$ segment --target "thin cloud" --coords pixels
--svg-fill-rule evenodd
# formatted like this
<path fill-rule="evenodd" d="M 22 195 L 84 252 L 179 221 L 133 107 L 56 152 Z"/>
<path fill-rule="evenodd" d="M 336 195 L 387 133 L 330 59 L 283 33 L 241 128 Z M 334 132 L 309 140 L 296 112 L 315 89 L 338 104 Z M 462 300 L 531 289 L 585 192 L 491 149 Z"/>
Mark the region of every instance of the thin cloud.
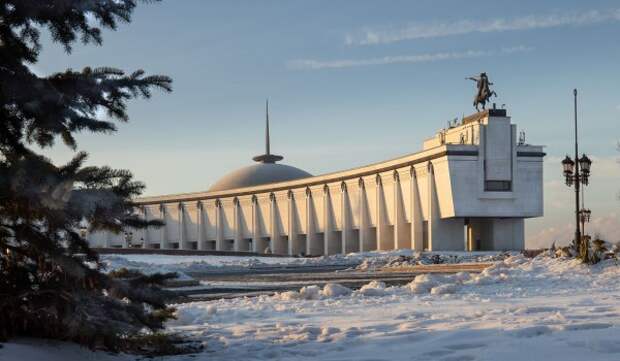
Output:
<path fill-rule="evenodd" d="M 407 40 L 442 37 L 478 33 L 486 33 L 525 30 L 571 26 L 582 26 L 607 22 L 620 21 L 620 8 L 607 11 L 593 10 L 584 12 L 558 13 L 543 15 L 532 15 L 508 19 L 478 20 L 461 20 L 453 22 L 416 23 L 400 28 L 366 29 L 359 34 L 346 34 L 345 43 L 349 45 L 368 45 L 392 43 Z"/>
<path fill-rule="evenodd" d="M 300 70 L 313 70 L 331 68 L 345 68 L 367 66 L 397 64 L 411 64 L 463 59 L 485 57 L 518 53 L 531 51 L 533 48 L 521 45 L 497 50 L 470 50 L 459 52 L 445 52 L 410 55 L 388 56 L 375 58 L 361 59 L 344 59 L 327 61 L 310 59 L 299 59 L 290 61 L 286 64 L 289 69 Z"/>

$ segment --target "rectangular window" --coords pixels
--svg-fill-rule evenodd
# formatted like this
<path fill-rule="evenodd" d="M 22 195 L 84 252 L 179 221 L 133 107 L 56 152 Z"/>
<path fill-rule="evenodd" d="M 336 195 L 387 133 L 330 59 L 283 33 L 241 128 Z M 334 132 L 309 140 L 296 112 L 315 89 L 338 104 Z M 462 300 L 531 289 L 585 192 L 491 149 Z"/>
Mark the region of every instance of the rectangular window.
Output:
<path fill-rule="evenodd" d="M 502 192 L 507 192 L 511 191 L 511 181 L 485 181 L 485 191 Z"/>

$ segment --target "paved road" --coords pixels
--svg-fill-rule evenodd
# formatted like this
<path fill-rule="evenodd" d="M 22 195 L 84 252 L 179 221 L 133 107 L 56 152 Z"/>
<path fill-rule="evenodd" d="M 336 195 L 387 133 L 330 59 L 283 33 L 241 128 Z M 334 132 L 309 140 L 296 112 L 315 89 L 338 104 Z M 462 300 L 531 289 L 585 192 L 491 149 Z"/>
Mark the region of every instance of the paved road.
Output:
<path fill-rule="evenodd" d="M 428 273 L 480 272 L 485 268 L 491 265 L 491 263 L 474 263 L 470 264 L 455 264 L 421 265 L 361 271 L 351 269 L 345 270 L 329 270 L 324 267 L 307 267 L 294 273 L 289 269 L 270 269 L 271 272 L 258 273 L 250 272 L 231 274 L 192 275 L 207 284 L 200 287 L 185 288 L 176 290 L 184 297 L 179 302 L 203 301 L 224 298 L 249 297 L 272 294 L 292 290 L 296 290 L 308 285 L 315 285 L 322 286 L 328 283 L 338 283 L 350 288 L 356 289 L 373 280 L 381 281 L 389 285 L 401 285 L 411 282 L 417 275 Z"/>

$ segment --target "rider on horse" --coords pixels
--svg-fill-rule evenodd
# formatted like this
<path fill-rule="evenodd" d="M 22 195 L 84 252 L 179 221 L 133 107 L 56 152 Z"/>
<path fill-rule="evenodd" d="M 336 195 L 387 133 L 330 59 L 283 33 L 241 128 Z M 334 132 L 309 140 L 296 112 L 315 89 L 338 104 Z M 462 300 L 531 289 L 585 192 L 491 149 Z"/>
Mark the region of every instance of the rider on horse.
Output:
<path fill-rule="evenodd" d="M 473 77 L 466 78 L 477 82 L 477 86 L 478 90 L 477 94 L 474 99 L 473 105 L 475 106 L 477 111 L 479 111 L 478 105 L 481 104 L 484 111 L 486 103 L 492 95 L 497 96 L 497 95 L 494 91 L 490 90 L 490 85 L 494 85 L 489 80 L 485 72 L 480 74 L 479 78 Z"/>

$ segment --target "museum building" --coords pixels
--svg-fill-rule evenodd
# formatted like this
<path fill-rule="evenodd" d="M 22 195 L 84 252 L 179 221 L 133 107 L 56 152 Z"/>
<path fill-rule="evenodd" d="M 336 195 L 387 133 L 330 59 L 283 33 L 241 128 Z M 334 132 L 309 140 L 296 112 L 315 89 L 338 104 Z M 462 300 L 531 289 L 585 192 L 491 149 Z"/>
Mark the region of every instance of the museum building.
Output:
<path fill-rule="evenodd" d="M 205 192 L 164 195 L 136 199 L 139 213 L 147 219 L 162 219 L 166 226 L 141 230 L 128 230 L 123 233 L 95 232 L 86 236 L 93 247 L 118 247 L 137 246 L 147 248 L 230 251 L 301 255 L 322 255 L 379 250 L 406 249 L 422 251 L 524 250 L 524 219 L 543 216 L 543 147 L 526 144 L 504 109 L 489 109 L 466 117 L 424 141 L 421 151 L 393 159 L 352 169 L 314 176 L 299 168 L 279 163 L 284 158 L 270 153 L 269 142 L 269 120 L 267 115 L 266 153 L 253 158 L 256 163 L 224 176 Z"/>

